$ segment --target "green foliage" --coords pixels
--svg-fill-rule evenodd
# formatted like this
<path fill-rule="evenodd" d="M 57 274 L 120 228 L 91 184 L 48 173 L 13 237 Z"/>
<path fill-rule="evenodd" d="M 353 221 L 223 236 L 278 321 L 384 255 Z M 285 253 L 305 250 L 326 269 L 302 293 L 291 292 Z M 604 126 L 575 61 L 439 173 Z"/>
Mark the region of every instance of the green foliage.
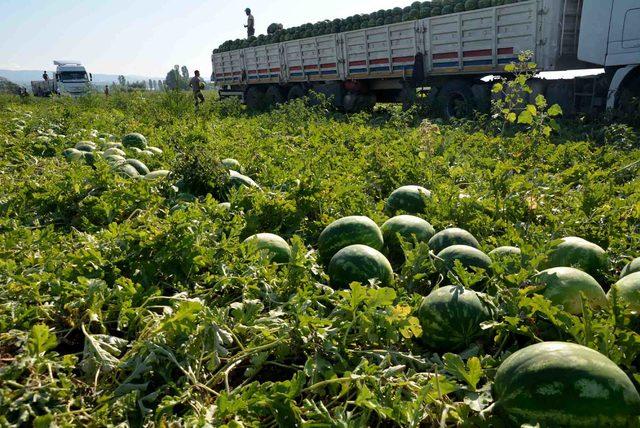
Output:
<path fill-rule="evenodd" d="M 607 249 L 612 265 L 602 274 L 601 285 L 608 290 L 629 260 L 640 255 L 640 190 L 636 128 L 561 122 L 558 132 L 532 142 L 532 125 L 516 125 L 521 132 L 494 135 L 484 122 L 421 122 L 391 109 L 348 116 L 330 112 L 323 103 L 310 106 L 302 99 L 261 114 L 249 113 L 236 101 L 214 102 L 194 114 L 189 98 L 172 91 L 160 94 L 116 93 L 108 98 L 26 100 L 0 95 L 0 389 L 0 426 L 184 425 L 189 426 L 504 426 L 492 410 L 491 388 L 497 368 L 509 354 L 539 341 L 564 340 L 597 349 L 637 380 L 640 355 L 637 315 L 623 306 L 613 291 L 611 308 L 594 311 L 586 304 L 576 316 L 544 299 L 531 282 L 559 238 L 578 235 Z M 409 184 L 427 188 L 433 193 L 420 217 L 439 230 L 462 227 L 477 238 L 483 253 L 508 244 L 523 250 L 517 264 L 507 258 L 494 261 L 490 270 L 464 270 L 459 262 L 450 272 L 440 273 L 427 243 L 400 242 L 405 256 L 391 286 L 352 283 L 347 289 L 334 291 L 317 254 L 318 235 L 334 219 L 364 214 L 381 226 L 390 216 L 384 211 L 385 201 L 394 190 Z M 494 314 L 483 335 L 457 354 L 430 349 L 416 314 L 423 297 L 448 282 L 476 290 Z M 141 160 L 152 170 L 172 170 L 168 178 L 155 181 L 119 177 L 100 157 L 93 165 L 65 160 L 63 151 L 81 141 L 119 140 L 132 131 L 139 132 L 162 153 Z M 291 248 L 291 262 L 278 265 L 241 243 L 256 232 L 282 235 Z M 228 189 L 229 173 L 218 160 L 236 158 L 261 189 Z"/>

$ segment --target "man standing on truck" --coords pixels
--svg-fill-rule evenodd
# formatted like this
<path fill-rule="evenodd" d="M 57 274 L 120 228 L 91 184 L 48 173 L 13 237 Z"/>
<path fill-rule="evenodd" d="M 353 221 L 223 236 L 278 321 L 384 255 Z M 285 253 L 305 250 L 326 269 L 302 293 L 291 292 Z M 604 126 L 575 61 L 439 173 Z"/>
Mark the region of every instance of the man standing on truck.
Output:
<path fill-rule="evenodd" d="M 204 96 L 202 93 L 202 89 L 204 89 L 204 83 L 200 77 L 200 73 L 199 70 L 194 70 L 194 77 L 190 80 L 189 85 L 192 89 L 194 98 L 196 111 L 199 109 L 199 105 L 205 102 Z"/>
<path fill-rule="evenodd" d="M 44 81 L 48 81 L 49 79 L 49 75 L 48 77 L 47 71 L 44 71 L 42 77 Z"/>
<path fill-rule="evenodd" d="M 248 18 L 247 19 L 247 25 L 245 25 L 245 28 L 247 28 L 247 32 L 248 38 L 251 38 L 255 33 L 255 21 L 250 8 L 245 8 L 245 12 Z"/>

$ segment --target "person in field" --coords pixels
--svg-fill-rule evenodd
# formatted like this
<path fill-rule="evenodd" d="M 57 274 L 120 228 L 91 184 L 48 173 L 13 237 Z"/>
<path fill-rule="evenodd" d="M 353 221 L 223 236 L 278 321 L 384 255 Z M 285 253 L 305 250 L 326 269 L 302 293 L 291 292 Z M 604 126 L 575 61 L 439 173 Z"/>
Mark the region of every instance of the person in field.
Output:
<path fill-rule="evenodd" d="M 201 89 L 204 89 L 204 81 L 200 78 L 200 74 L 199 70 L 194 70 L 194 77 L 190 80 L 189 85 L 192 89 L 195 103 L 196 111 L 199 109 L 199 105 L 205 102 L 204 96 Z"/>
<path fill-rule="evenodd" d="M 48 81 L 49 79 L 49 75 L 48 77 L 47 71 L 44 71 L 42 77 L 44 81 Z"/>
<path fill-rule="evenodd" d="M 245 25 L 245 28 L 247 28 L 247 37 L 250 38 L 255 35 L 255 21 L 250 8 L 245 8 L 245 12 L 248 18 L 247 19 L 247 25 Z"/>
<path fill-rule="evenodd" d="M 108 85 L 105 85 L 104 91 L 105 97 L 109 97 L 109 89 Z"/>

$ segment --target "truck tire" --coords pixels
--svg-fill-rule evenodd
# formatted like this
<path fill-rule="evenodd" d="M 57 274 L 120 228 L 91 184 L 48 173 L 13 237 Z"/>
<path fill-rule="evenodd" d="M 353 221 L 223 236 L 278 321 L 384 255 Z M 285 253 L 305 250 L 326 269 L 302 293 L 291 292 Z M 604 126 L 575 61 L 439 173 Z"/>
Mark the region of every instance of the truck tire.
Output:
<path fill-rule="evenodd" d="M 446 119 L 459 118 L 469 116 L 475 108 L 475 102 L 472 90 L 472 83 L 464 80 L 453 80 L 444 84 L 438 93 L 437 99 L 437 103 L 444 118 Z"/>
<path fill-rule="evenodd" d="M 305 88 L 301 85 L 296 85 L 292 87 L 291 88 L 288 93 L 287 100 L 290 101 L 301 98 L 305 96 L 307 92 Z"/>
<path fill-rule="evenodd" d="M 630 116 L 637 113 L 640 106 L 640 75 L 630 78 L 623 86 L 620 90 L 620 93 L 616 102 L 616 110 L 621 114 Z"/>
<path fill-rule="evenodd" d="M 280 87 L 276 85 L 272 85 L 267 88 L 265 95 L 265 103 L 270 107 L 274 107 L 279 104 L 283 104 L 286 101 L 284 96 Z"/>
<path fill-rule="evenodd" d="M 409 86 L 405 86 L 400 92 L 398 98 L 401 103 L 402 103 L 402 107 L 403 111 L 407 111 L 416 104 L 417 100 L 417 91 L 415 87 Z"/>
<path fill-rule="evenodd" d="M 250 86 L 247 90 L 245 94 L 245 104 L 249 110 L 262 110 L 265 106 L 265 95 L 263 91 L 259 87 L 255 86 Z"/>

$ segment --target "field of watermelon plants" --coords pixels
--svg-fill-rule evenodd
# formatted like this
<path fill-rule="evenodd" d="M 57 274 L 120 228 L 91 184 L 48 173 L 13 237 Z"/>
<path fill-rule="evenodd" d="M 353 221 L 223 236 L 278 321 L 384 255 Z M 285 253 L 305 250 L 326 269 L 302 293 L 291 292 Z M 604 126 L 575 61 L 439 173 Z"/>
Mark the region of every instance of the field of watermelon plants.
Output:
<path fill-rule="evenodd" d="M 383 105 L 377 112 L 345 116 L 299 101 L 262 114 L 250 114 L 235 102 L 210 102 L 195 116 L 188 94 L 117 93 L 105 98 L 25 100 L 1 96 L 0 101 L 0 426 L 68 426 L 383 427 L 452 426 L 505 427 L 522 425 L 622 427 L 640 425 L 640 321 L 640 230 L 640 146 L 637 129 L 619 124 L 564 121 L 550 138 L 534 130 L 506 128 L 486 117 L 452 123 L 416 119 L 416 115 Z"/>

